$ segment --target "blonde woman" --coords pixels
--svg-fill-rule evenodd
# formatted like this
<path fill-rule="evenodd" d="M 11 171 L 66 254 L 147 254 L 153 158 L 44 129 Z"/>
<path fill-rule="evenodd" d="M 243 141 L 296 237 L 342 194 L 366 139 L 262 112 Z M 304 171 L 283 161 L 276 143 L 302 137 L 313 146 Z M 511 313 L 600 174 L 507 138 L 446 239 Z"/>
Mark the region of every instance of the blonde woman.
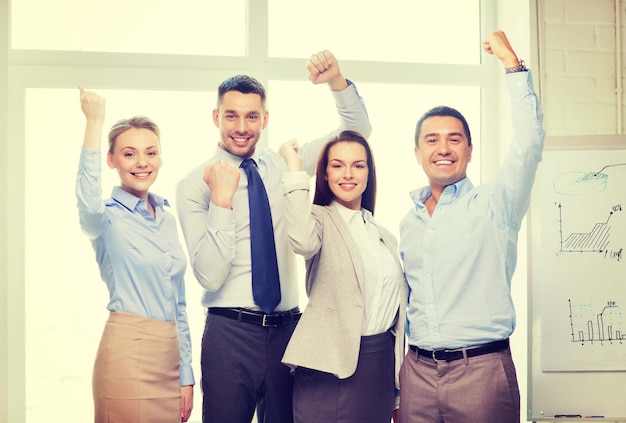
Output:
<path fill-rule="evenodd" d="M 110 293 L 107 308 L 110 312 L 98 350 L 93 373 L 93 392 L 96 423 L 171 423 L 189 420 L 192 408 L 194 378 L 191 366 L 191 343 L 186 311 L 184 278 L 186 258 L 178 239 L 175 218 L 166 210 L 167 200 L 148 192 L 161 167 L 160 134 L 158 126 L 147 117 L 135 117 L 118 121 L 109 132 L 109 147 L 106 159 L 108 166 L 118 172 L 121 184 L 113 188 L 111 198 L 102 200 L 101 183 L 101 141 L 105 110 L 105 100 L 95 93 L 80 88 L 81 108 L 87 120 L 77 179 L 76 192 L 81 227 L 92 243 L 101 275 Z"/>

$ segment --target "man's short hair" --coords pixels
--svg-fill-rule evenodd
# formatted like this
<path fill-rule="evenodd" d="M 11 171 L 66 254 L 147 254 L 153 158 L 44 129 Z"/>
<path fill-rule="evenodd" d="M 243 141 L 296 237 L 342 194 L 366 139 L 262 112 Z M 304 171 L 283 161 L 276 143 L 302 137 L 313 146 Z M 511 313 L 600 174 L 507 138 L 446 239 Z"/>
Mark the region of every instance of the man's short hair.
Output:
<path fill-rule="evenodd" d="M 415 137 L 415 146 L 419 148 L 419 138 L 421 130 L 422 125 L 425 120 L 431 117 L 438 116 L 448 116 L 453 117 L 461 121 L 468 141 L 468 145 L 471 146 L 471 135 L 468 123 L 464 116 L 457 110 L 453 108 L 446 106 L 438 106 L 429 110 L 425 113 L 422 116 L 418 121 L 416 126 Z"/>
<path fill-rule="evenodd" d="M 218 88 L 218 108 L 224 95 L 230 91 L 237 91 L 246 94 L 258 94 L 264 107 L 265 107 L 266 96 L 265 89 L 261 83 L 253 77 L 246 75 L 235 75 L 223 81 Z"/>

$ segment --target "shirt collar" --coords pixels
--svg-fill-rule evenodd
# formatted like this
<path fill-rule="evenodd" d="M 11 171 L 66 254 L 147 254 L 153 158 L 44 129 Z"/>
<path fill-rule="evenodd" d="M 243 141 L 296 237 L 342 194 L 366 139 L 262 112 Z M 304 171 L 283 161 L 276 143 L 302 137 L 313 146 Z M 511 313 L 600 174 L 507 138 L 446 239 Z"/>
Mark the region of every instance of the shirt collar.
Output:
<path fill-rule="evenodd" d="M 140 200 L 139 198 L 131 194 L 124 190 L 119 186 L 115 186 L 110 197 L 131 211 L 135 209 Z M 170 207 L 168 200 L 156 194 L 150 193 L 149 192 L 148 197 L 149 202 L 156 208 L 165 206 Z"/>
<path fill-rule="evenodd" d="M 221 148 L 218 143 L 215 150 L 214 157 L 215 161 L 219 160 L 231 163 L 238 167 L 239 167 L 244 159 L 240 157 L 236 156 Z M 255 153 L 249 158 L 253 159 L 258 167 L 259 163 L 259 150 L 258 145 L 255 149 Z"/>
<path fill-rule="evenodd" d="M 360 210 L 353 210 L 346 207 L 342 205 L 335 200 L 331 201 L 331 206 L 335 208 L 340 214 L 345 222 L 351 222 L 358 218 L 362 222 L 372 222 L 372 213 L 362 207 Z"/>
<path fill-rule="evenodd" d="M 453 184 L 446 186 L 439 201 L 440 204 L 443 201 L 448 203 L 452 202 L 475 187 L 467 176 L 461 180 Z M 419 207 L 424 207 L 424 202 L 433 194 L 429 186 L 426 186 L 415 190 L 410 193 L 410 196 L 414 203 Z"/>

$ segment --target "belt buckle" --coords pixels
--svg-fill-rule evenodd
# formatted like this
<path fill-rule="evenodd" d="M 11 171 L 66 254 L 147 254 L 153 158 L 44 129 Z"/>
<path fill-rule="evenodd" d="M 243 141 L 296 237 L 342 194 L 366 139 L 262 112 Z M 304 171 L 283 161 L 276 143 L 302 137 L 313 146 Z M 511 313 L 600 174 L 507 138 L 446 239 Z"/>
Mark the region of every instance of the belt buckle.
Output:
<path fill-rule="evenodd" d="M 433 350 L 432 353 L 432 358 L 435 362 L 439 364 L 444 363 L 448 362 L 447 361 L 446 359 L 437 359 L 437 352 L 439 352 L 440 351 L 445 353 L 447 351 L 445 350 Z"/>
<path fill-rule="evenodd" d="M 269 324 L 267 321 L 267 317 L 273 317 L 267 314 L 263 314 L 262 325 L 262 327 L 278 327 L 278 324 Z M 276 317 L 275 315 L 274 317 Z"/>

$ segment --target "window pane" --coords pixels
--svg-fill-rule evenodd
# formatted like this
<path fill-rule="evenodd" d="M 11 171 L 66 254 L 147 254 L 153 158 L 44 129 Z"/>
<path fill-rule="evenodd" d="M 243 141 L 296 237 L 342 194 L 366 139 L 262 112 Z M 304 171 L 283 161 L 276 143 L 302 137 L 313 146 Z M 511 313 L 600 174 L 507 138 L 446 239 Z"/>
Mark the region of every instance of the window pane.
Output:
<path fill-rule="evenodd" d="M 25 276 L 26 410 L 28 423 L 70 422 L 81 423 L 93 421 L 93 407 L 91 377 L 95 355 L 108 313 L 106 309 L 108 294 L 105 284 L 101 279 L 90 242 L 80 229 L 74 191 L 75 181 L 84 129 L 84 117 L 80 109 L 78 90 L 56 89 L 28 89 L 26 99 L 25 144 Z M 119 118 L 142 114 L 152 117 L 160 125 L 163 164 L 153 191 L 169 199 L 172 213 L 176 215 L 174 196 L 175 185 L 185 174 L 213 152 L 216 135 L 210 112 L 215 100 L 215 93 L 125 91 L 97 90 L 107 101 L 105 132 Z M 193 348 L 193 363 L 196 380 L 200 381 L 200 342 L 204 326 L 204 312 L 200 304 L 201 288 L 188 267 L 186 277 L 188 312 Z M 103 196 L 109 197 L 113 185 L 120 183 L 116 173 L 103 163 Z M 201 403 L 200 388 L 198 383 L 195 388 L 194 409 L 191 421 L 201 421 Z"/>
<path fill-rule="evenodd" d="M 478 64 L 480 60 L 480 0 L 441 0 L 437 1 L 415 0 L 391 0 L 387 1 L 371 0 L 319 0 L 305 6 L 300 2 L 289 0 L 270 0 L 269 5 L 269 56 L 274 57 L 302 57 L 303 52 L 311 52 L 328 49 L 343 59 L 356 60 L 451 64 Z"/>
<path fill-rule="evenodd" d="M 427 184 L 427 180 L 414 155 L 414 133 L 417 120 L 427 110 L 438 105 L 447 105 L 458 109 L 466 118 L 470 126 L 474 146 L 471 163 L 468 167 L 468 175 L 474 184 L 480 183 L 480 87 L 462 86 L 439 86 L 357 83 L 359 92 L 364 99 L 373 128 L 369 141 L 375 158 L 377 170 L 377 191 L 376 214 L 377 221 L 397 236 L 400 221 L 412 206 L 408 192 Z M 270 148 L 277 150 L 282 143 L 294 138 L 301 144 L 325 134 L 339 124 L 332 97 L 327 88 L 312 85 L 308 82 L 270 81 L 268 96 Z M 293 99 L 301 99 L 295 106 Z"/>
<path fill-rule="evenodd" d="M 118 0 L 100 1 L 78 0 L 12 0 L 11 5 L 11 49 L 24 49 L 140 53 L 240 56 L 245 55 L 246 23 L 245 0 L 234 0 L 215 2 L 200 0 L 155 1 L 149 0 Z M 224 33 L 228 33 L 228 39 L 224 40 Z"/>

